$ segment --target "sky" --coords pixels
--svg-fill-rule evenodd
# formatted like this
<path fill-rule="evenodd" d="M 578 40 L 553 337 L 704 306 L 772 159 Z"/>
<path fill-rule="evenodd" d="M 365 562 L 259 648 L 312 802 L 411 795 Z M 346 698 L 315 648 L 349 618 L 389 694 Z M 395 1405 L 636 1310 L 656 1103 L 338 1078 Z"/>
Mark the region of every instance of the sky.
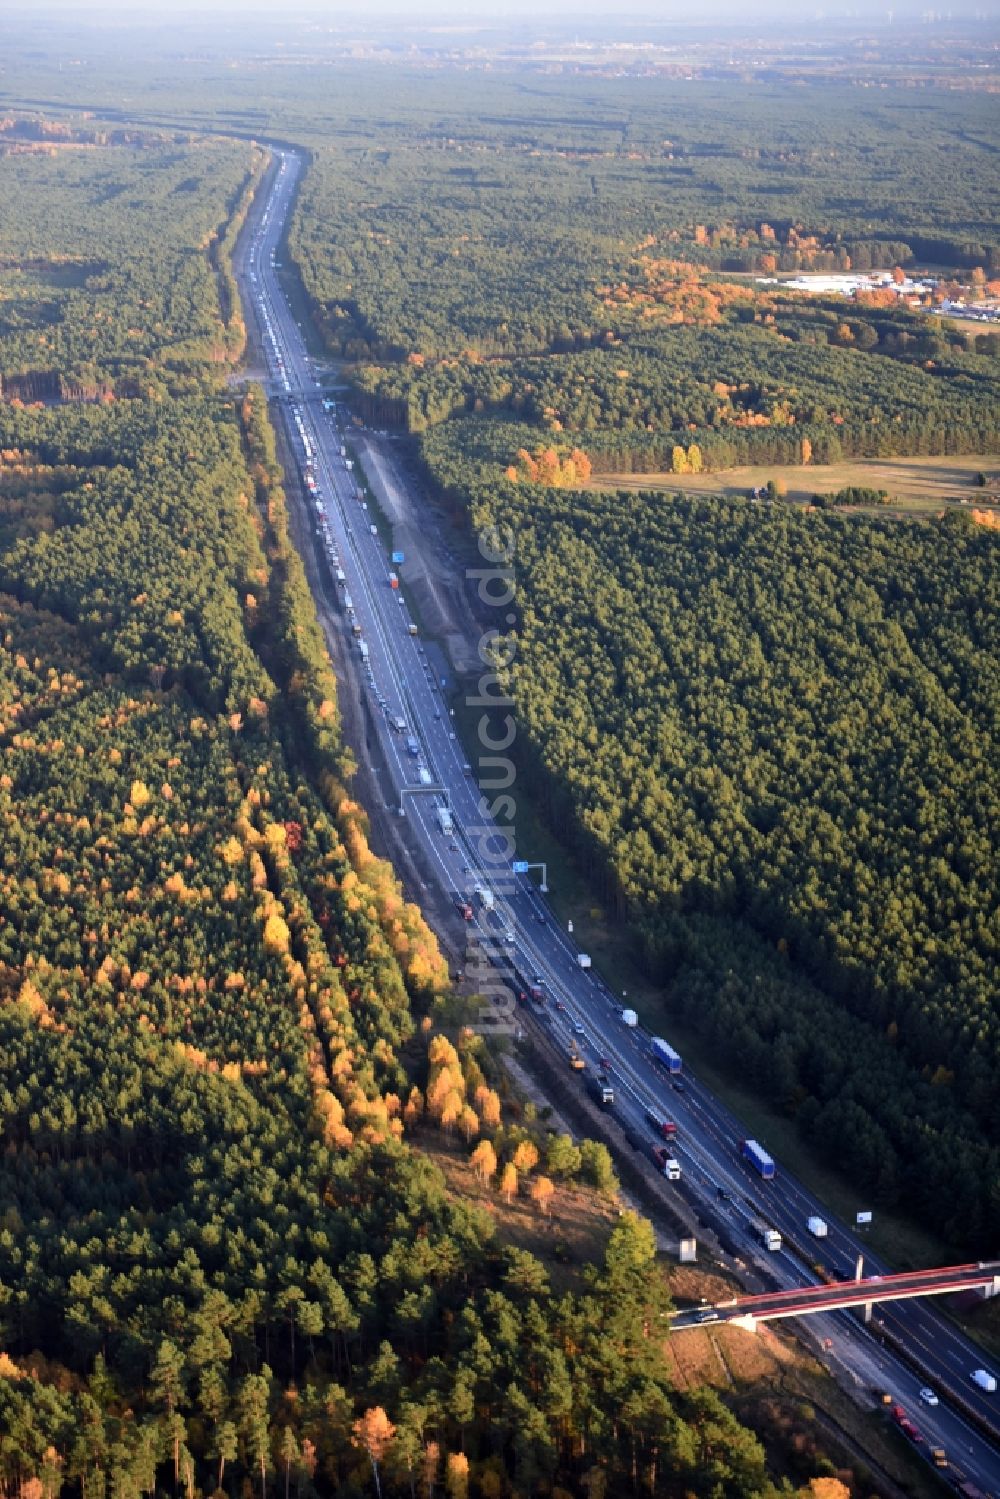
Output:
<path fill-rule="evenodd" d="M 776 25 L 805 29 L 877 31 L 894 21 L 924 21 L 933 5 L 943 4 L 936 17 L 943 22 L 995 18 L 1000 0 L 815 0 L 759 0 L 750 8 L 741 0 L 613 0 L 423 0 L 282 0 L 279 6 L 272 0 L 0 0 L 0 10 L 13 33 L 19 20 L 35 42 L 44 42 L 49 29 L 57 51 L 59 22 L 77 22 L 66 29 L 80 37 L 122 30 L 175 45 L 187 26 L 191 28 L 181 45 L 209 45 L 218 39 L 219 28 L 237 27 L 244 46 L 265 48 L 303 42 L 310 28 L 319 26 L 334 39 L 345 36 L 391 45 L 458 43 L 503 35 L 520 43 L 578 37 L 582 41 L 669 41 L 678 30 L 690 35 L 718 26 L 763 34 Z"/>
<path fill-rule="evenodd" d="M 860 20 L 874 21 L 884 14 L 884 5 L 824 0 L 759 0 L 749 15 L 744 0 L 700 0 L 696 7 L 686 0 L 591 0 L 449 0 L 284 0 L 278 9 L 271 0 L 151 0 L 0 0 L 0 7 L 9 15 L 59 14 L 85 22 L 102 19 L 163 27 L 187 18 L 206 20 L 258 16 L 263 18 L 351 23 L 359 20 L 383 24 L 395 20 L 411 26 L 443 21 L 468 25 L 469 29 L 490 28 L 508 21 L 570 24 L 576 19 L 602 22 L 605 32 L 618 23 L 641 22 L 688 25 L 724 19 L 759 25 L 786 16 L 809 21 L 821 8 L 829 18 L 851 14 Z M 896 0 L 896 9 L 927 10 L 926 0 Z M 954 5 L 956 13 L 976 8 L 972 0 Z"/>

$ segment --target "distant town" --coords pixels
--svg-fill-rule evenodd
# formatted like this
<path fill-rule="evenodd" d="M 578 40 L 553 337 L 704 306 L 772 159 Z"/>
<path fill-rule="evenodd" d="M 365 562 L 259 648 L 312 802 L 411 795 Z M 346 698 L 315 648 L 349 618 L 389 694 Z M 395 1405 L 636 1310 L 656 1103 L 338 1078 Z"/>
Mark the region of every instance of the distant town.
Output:
<path fill-rule="evenodd" d="M 993 282 L 979 286 L 960 287 L 952 280 L 930 276 L 911 277 L 897 269 L 862 272 L 806 272 L 788 276 L 756 277 L 757 285 L 781 285 L 784 290 L 798 290 L 814 295 L 839 295 L 851 298 L 880 293 L 892 293 L 906 305 L 916 309 L 924 308 L 934 315 L 961 318 L 990 323 L 1000 322 L 1000 295 L 993 291 L 1000 283 Z"/>

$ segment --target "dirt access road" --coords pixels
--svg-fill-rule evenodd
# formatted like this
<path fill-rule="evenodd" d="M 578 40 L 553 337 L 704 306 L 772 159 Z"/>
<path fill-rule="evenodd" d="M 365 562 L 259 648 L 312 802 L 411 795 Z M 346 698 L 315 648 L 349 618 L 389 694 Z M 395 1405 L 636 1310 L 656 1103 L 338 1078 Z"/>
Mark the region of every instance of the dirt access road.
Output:
<path fill-rule="evenodd" d="M 392 550 L 404 553 L 405 562 L 398 568 L 423 631 L 441 644 L 456 675 L 460 677 L 482 670 L 477 644 L 483 632 L 474 616 L 467 596 L 465 570 L 449 547 L 437 514 L 426 497 L 418 497 L 412 477 L 403 471 L 390 440 L 362 431 L 353 431 L 348 435 L 377 503 L 391 530 Z"/>

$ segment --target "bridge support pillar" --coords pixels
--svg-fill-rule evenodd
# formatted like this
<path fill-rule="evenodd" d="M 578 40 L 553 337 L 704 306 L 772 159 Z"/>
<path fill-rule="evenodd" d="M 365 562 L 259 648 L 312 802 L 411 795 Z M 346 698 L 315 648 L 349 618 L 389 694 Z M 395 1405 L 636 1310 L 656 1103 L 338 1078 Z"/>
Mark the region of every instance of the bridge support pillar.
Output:
<path fill-rule="evenodd" d="M 869 1301 L 864 1304 L 863 1319 L 865 1325 L 869 1325 L 871 1323 L 873 1311 L 873 1303 Z"/>
<path fill-rule="evenodd" d="M 864 1258 L 863 1254 L 859 1253 L 856 1261 L 855 1280 L 860 1281 L 863 1277 Z"/>

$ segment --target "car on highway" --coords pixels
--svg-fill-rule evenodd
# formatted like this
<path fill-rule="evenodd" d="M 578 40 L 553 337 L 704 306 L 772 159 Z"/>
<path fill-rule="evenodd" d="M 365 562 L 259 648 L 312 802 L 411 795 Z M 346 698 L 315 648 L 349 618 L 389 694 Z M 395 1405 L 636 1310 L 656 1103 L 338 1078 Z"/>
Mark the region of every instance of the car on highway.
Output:
<path fill-rule="evenodd" d="M 541 912 L 535 912 L 535 918 L 536 922 L 543 926 L 547 924 L 547 918 L 545 914 Z"/>
<path fill-rule="evenodd" d="M 612 1059 L 606 1056 L 598 1057 L 598 1064 L 605 1072 L 612 1070 L 613 1066 Z"/>
<path fill-rule="evenodd" d="M 934 1390 L 929 1387 L 922 1387 L 919 1392 L 919 1399 L 925 1404 L 932 1407 L 936 1407 L 939 1403 L 939 1398 Z"/>
<path fill-rule="evenodd" d="M 695 1316 L 696 1323 L 701 1324 L 705 1324 L 715 1322 L 719 1320 L 720 1316 L 719 1312 L 713 1308 L 707 1308 L 698 1311 Z"/>
<path fill-rule="evenodd" d="M 672 1083 L 673 1090 L 682 1094 L 686 1092 L 686 1086 L 683 1080 L 675 1079 Z"/>
<path fill-rule="evenodd" d="M 557 998 L 554 1002 L 555 1009 L 561 1012 L 566 1012 L 566 1006 L 564 1002 L 558 999 Z"/>
<path fill-rule="evenodd" d="M 574 1034 L 583 1035 L 585 1031 L 585 1028 L 583 1022 L 579 1020 L 573 1020 L 572 1027 Z"/>

